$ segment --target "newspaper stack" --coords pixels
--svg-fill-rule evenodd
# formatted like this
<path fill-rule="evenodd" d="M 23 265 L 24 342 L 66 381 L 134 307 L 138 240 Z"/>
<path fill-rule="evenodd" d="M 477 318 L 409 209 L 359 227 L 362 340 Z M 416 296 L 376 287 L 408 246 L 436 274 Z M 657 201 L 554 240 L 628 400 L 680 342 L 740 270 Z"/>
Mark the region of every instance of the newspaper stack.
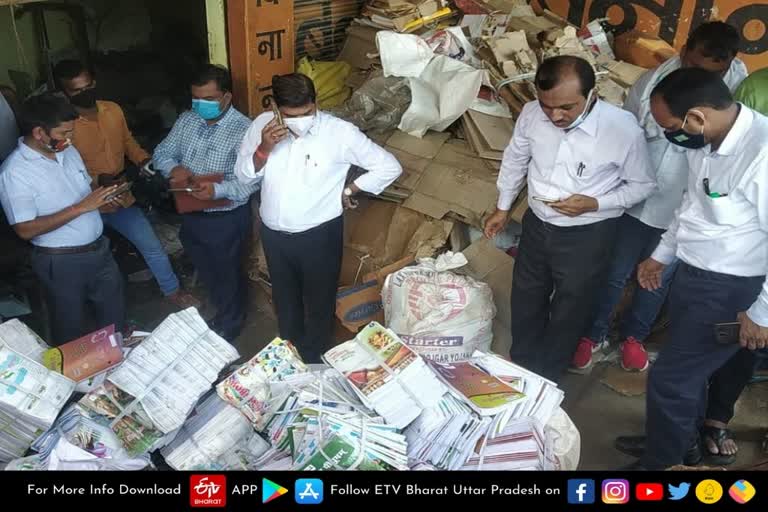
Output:
<path fill-rule="evenodd" d="M 263 417 L 271 399 L 270 388 L 270 382 L 280 381 L 292 375 L 306 373 L 307 369 L 295 348 L 290 342 L 276 338 L 250 360 L 239 368 L 230 376 L 217 385 L 217 392 L 222 399 L 235 407 L 259 430 L 263 428 Z"/>
<path fill-rule="evenodd" d="M 62 375 L 48 370 L 43 365 L 4 344 L 0 346 L 0 462 L 7 462 L 22 456 L 37 437 L 51 426 L 73 392 L 76 384 Z M 22 352 L 30 352 L 22 347 Z"/>
<path fill-rule="evenodd" d="M 253 431 L 251 424 L 237 409 L 231 406 L 212 393 L 200 403 L 172 442 L 161 450 L 166 462 L 176 470 L 199 470 L 214 471 L 254 469 L 254 462 L 270 448 L 269 444 Z"/>
<path fill-rule="evenodd" d="M 108 428 L 92 420 L 82 408 L 74 404 L 64 410 L 52 427 L 35 441 L 31 447 L 38 454 L 13 461 L 8 465 L 7 470 L 140 470 L 149 465 L 150 461 L 147 455 L 135 458 L 129 457 L 116 435 Z"/>
<path fill-rule="evenodd" d="M 446 394 L 436 407 L 425 410 L 404 432 L 407 438 L 409 464 L 413 470 L 423 464 L 442 470 L 458 470 L 463 466 L 472 453 L 477 442 L 487 431 L 492 419 L 484 418 L 473 412 L 466 402 L 450 394 Z"/>
<path fill-rule="evenodd" d="M 540 422 L 534 418 L 529 417 L 516 419 L 504 424 L 503 419 L 499 417 L 497 422 L 489 428 L 489 433 L 485 436 L 477 449 L 460 469 L 465 470 L 534 470 L 539 471 L 555 469 L 551 452 L 551 439 L 545 436 L 544 430 Z"/>
<path fill-rule="evenodd" d="M 124 362 L 108 378 L 107 383 L 85 396 L 80 403 L 92 416 L 113 429 L 132 457 L 159 447 L 167 439 L 166 435 L 180 428 L 199 399 L 210 387 L 225 366 L 239 357 L 238 352 L 209 328 L 193 307 L 171 315 L 142 343 L 132 350 Z"/>
<path fill-rule="evenodd" d="M 434 407 L 448 390 L 428 366 L 422 358 L 405 345 L 395 333 L 383 327 L 376 322 L 372 322 L 352 340 L 337 346 L 324 354 L 325 361 L 339 372 L 352 384 L 352 388 L 366 406 L 375 410 L 387 423 L 400 429 L 404 428 L 419 416 L 423 410 Z"/>
<path fill-rule="evenodd" d="M 50 348 L 40 337 L 25 324 L 17 319 L 13 319 L 0 324 L 0 347 L 6 346 L 17 353 L 25 356 L 38 363 L 42 363 L 42 356 L 45 351 Z"/>
<path fill-rule="evenodd" d="M 539 421 L 542 426 L 548 424 L 552 416 L 559 408 L 564 398 L 564 392 L 558 388 L 556 383 L 502 358 L 498 355 L 476 351 L 471 360 L 473 364 L 525 394 L 527 398 L 516 403 L 502 414 L 507 418 L 520 418 L 531 417 Z"/>

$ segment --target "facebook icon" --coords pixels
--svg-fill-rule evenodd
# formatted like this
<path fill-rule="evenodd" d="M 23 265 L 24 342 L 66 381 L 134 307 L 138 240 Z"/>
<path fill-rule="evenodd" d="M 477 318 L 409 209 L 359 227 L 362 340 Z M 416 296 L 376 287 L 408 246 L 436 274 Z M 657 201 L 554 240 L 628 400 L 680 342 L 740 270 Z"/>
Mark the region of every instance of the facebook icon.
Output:
<path fill-rule="evenodd" d="M 595 481 L 588 479 L 568 479 L 568 504 L 593 504 L 595 501 Z"/>

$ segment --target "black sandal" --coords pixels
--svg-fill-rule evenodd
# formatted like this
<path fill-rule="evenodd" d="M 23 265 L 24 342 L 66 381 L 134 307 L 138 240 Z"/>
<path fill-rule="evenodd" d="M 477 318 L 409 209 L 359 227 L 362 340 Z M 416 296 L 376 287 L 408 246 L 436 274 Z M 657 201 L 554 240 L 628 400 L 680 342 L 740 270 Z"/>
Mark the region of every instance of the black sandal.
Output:
<path fill-rule="evenodd" d="M 706 454 L 707 462 L 717 465 L 729 465 L 736 461 L 737 454 L 724 455 L 724 454 L 711 452 L 706 441 L 709 439 L 717 446 L 718 450 L 722 450 L 723 443 L 728 440 L 736 441 L 729 430 L 707 425 L 701 426 L 701 444 Z"/>

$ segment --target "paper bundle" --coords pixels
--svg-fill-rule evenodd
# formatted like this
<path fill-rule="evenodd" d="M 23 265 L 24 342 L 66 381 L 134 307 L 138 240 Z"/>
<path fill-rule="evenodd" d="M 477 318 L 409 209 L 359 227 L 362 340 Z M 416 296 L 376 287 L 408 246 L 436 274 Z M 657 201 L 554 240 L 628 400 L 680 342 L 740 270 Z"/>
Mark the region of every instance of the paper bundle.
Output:
<path fill-rule="evenodd" d="M 237 351 L 209 328 L 193 307 L 170 316 L 142 343 L 132 350 L 121 366 L 111 373 L 106 384 L 85 396 L 80 403 L 95 418 L 110 426 L 120 438 L 130 455 L 134 456 L 157 447 L 166 435 L 180 428 L 195 404 L 217 378 L 222 369 L 238 357 Z"/>
<path fill-rule="evenodd" d="M 0 347 L 0 461 L 9 461 L 22 456 L 37 437 L 51 426 L 75 388 L 74 382 L 55 372 L 50 371 L 36 361 L 12 349 L 3 343 Z M 33 353 L 26 349 L 37 342 L 21 337 L 22 350 L 27 353 Z M 14 346 L 21 347 L 15 341 Z"/>
<path fill-rule="evenodd" d="M 441 399 L 447 389 L 426 364 L 424 360 L 403 343 L 394 332 L 383 327 L 376 322 L 372 322 L 352 340 L 338 346 L 325 353 L 324 358 L 327 363 L 340 372 L 351 384 L 355 392 L 366 405 L 376 411 L 389 424 L 402 429 L 416 419 L 423 410 L 435 406 Z"/>
<path fill-rule="evenodd" d="M 255 469 L 252 464 L 270 448 L 269 444 L 253 431 L 251 424 L 239 411 L 219 398 L 213 393 L 200 403 L 172 442 L 161 450 L 166 462 L 176 470 L 197 470 L 214 471 Z"/>
<path fill-rule="evenodd" d="M 25 324 L 17 319 L 13 319 L 0 324 L 0 347 L 5 346 L 19 354 L 25 356 L 38 363 L 42 363 L 42 356 L 45 351 L 50 348 L 40 337 Z"/>
<path fill-rule="evenodd" d="M 307 372 L 307 368 L 293 345 L 289 342 L 276 338 L 250 360 L 223 381 L 217 385 L 217 392 L 222 399 L 235 407 L 259 430 L 263 427 L 263 416 L 271 398 L 269 382 L 279 381 L 293 375 Z"/>
<path fill-rule="evenodd" d="M 5 469 L 40 470 L 141 470 L 150 464 L 149 455 L 132 458 L 126 453 L 119 439 L 110 429 L 91 419 L 81 407 L 75 404 L 67 408 L 59 417 L 51 428 L 37 439 L 31 446 L 38 454 L 13 461 Z"/>
<path fill-rule="evenodd" d="M 471 410 L 464 401 L 448 393 L 435 407 L 425 410 L 404 432 L 407 439 L 409 464 L 413 470 L 424 464 L 443 470 L 457 470 L 463 466 L 472 453 L 477 442 L 487 431 L 492 419 L 482 418 Z"/>
<path fill-rule="evenodd" d="M 540 422 L 533 418 L 526 417 L 510 421 L 500 428 L 504 424 L 501 420 L 492 425 L 489 432 L 479 444 L 477 449 L 460 469 L 464 470 L 553 470 L 554 466 L 551 460 L 551 442 L 545 435 Z"/>
<path fill-rule="evenodd" d="M 495 415 L 509 408 L 514 404 L 525 399 L 525 395 L 513 387 L 470 362 L 463 361 L 452 363 L 440 363 L 430 362 L 430 365 L 456 396 L 462 400 L 475 412 L 482 416 L 490 416 Z"/>

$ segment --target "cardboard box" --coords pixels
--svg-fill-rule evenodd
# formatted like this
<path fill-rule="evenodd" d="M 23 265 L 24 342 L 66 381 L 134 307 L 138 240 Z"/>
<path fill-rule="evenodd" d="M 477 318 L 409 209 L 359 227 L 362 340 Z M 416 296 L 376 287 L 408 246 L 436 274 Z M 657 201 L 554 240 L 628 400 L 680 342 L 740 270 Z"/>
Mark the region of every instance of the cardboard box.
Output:
<path fill-rule="evenodd" d="M 354 68 L 367 69 L 374 63 L 375 59 L 368 58 L 368 54 L 378 54 L 378 49 L 376 43 L 376 35 L 378 29 L 366 26 L 351 24 L 348 29 L 346 41 L 337 59 L 348 63 Z"/>
<path fill-rule="evenodd" d="M 664 62 L 676 54 L 675 49 L 662 39 L 635 31 L 631 31 L 620 35 L 615 38 L 614 49 L 617 59 L 645 68 L 652 68 L 657 66 Z"/>

